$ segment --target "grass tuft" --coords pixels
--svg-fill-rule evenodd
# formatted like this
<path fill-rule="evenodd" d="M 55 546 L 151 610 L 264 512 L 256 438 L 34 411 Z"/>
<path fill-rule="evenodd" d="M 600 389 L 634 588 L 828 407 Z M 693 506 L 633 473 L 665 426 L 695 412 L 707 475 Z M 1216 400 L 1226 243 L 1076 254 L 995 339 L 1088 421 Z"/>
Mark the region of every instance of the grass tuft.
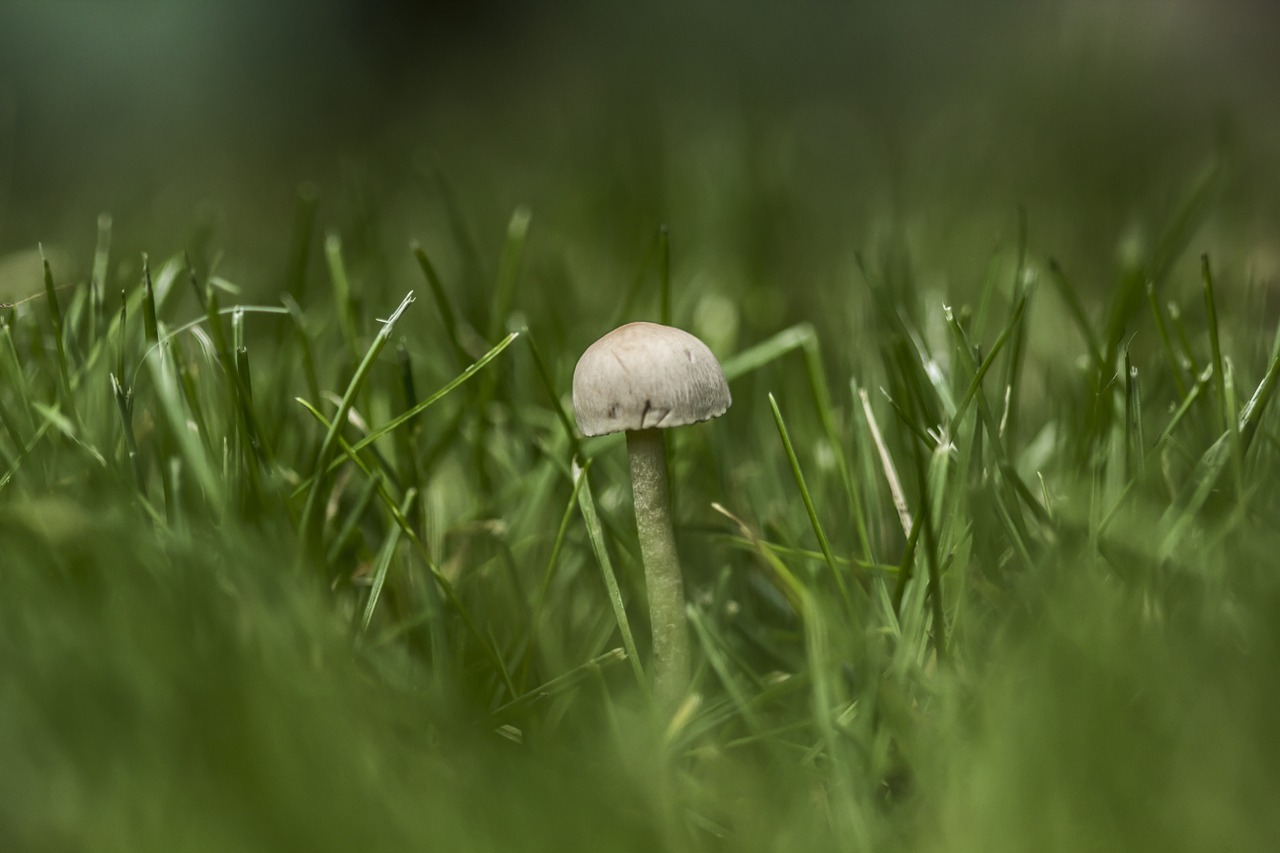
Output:
<path fill-rule="evenodd" d="M 676 269 L 668 228 L 647 214 L 619 222 L 629 233 L 607 244 L 571 228 L 605 208 L 590 186 L 548 210 L 483 204 L 435 169 L 424 176 L 434 216 L 384 236 L 399 207 L 347 213 L 309 184 L 298 189 L 281 264 L 207 232 L 156 265 L 124 241 L 126 219 L 103 217 L 85 278 L 57 287 L 51 259 L 0 320 L 0 753 L 0 829 L 13 848 L 212 849 L 969 850 L 1262 849 L 1280 833 L 1272 803 L 1280 793 L 1274 662 L 1280 653 L 1280 415 L 1280 330 L 1225 248 L 1185 261 L 1214 210 L 1219 173 L 1199 175 L 1149 247 L 1101 262 L 1043 226 L 1029 206 L 970 278 L 967 254 L 943 277 L 896 224 L 862 253 L 841 249 L 820 275 L 773 233 L 773 190 L 743 179 L 741 204 L 680 223 Z M 722 419 L 682 429 L 669 459 L 695 663 L 692 691 L 667 719 L 654 719 L 639 555 L 618 437 L 580 437 L 566 404 L 577 355 L 610 324 L 653 314 L 717 342 L 735 402 Z M 406 283 L 425 279 L 437 317 L 415 315 Z M 329 293 L 310 280 L 327 267 Z M 366 306 L 397 305 L 384 320 Z"/>

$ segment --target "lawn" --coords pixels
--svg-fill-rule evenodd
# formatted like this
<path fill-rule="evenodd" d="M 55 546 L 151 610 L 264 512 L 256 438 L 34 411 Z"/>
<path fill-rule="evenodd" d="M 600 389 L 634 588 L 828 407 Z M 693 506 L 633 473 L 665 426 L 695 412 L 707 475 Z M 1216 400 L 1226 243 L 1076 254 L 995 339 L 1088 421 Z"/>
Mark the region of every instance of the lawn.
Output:
<path fill-rule="evenodd" d="M 397 23 L 341 2 L 271 11 L 9 6 L 0 15 L 0 565 L 0 847 L 9 850 L 1133 851 L 1268 850 L 1280 833 L 1280 677 L 1280 311 L 1280 180 L 1275 15 L 1253 6 L 1122 11 L 1071 3 L 1033 13 L 993 5 L 968 18 L 929 3 L 893 11 L 578 8 L 537 14 L 500 3 Z M 722 417 L 665 433 L 672 506 L 693 672 L 674 698 L 655 697 L 650 615 L 623 435 L 583 436 L 570 393 L 578 356 L 608 330 L 637 319 L 688 329 L 719 357 L 734 401 Z"/>

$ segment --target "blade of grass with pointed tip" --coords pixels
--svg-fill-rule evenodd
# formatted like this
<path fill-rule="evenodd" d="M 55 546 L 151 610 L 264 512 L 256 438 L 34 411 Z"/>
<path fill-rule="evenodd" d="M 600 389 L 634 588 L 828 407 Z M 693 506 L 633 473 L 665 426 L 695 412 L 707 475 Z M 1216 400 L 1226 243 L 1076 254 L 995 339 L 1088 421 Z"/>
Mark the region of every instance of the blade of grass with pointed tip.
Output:
<path fill-rule="evenodd" d="M 571 452 L 570 459 L 581 457 L 581 444 L 574 426 L 562 404 L 549 370 L 532 334 L 526 328 L 523 332 L 530 350 L 536 371 L 551 406 L 567 438 Z"/>
<path fill-rule="evenodd" d="M 497 339 L 503 332 L 513 304 L 526 242 L 531 221 L 531 213 L 528 208 L 521 206 L 515 209 L 508 223 L 506 237 L 500 258 L 497 281 L 495 288 L 489 326 L 489 340 Z"/>
<path fill-rule="evenodd" d="M 384 507 L 412 545 L 448 603 L 460 617 L 468 630 L 481 645 L 485 653 L 498 668 L 504 668 L 499 655 L 487 636 L 481 632 L 470 612 L 458 595 L 452 583 L 435 561 L 425 543 L 418 535 L 387 489 L 383 478 L 375 475 L 345 440 L 339 439 L 339 443 L 344 454 L 370 479 L 374 481 L 376 492 Z M 327 430 L 332 431 L 334 427 L 321 413 L 305 401 L 299 401 Z M 514 695 L 514 685 L 507 685 Z"/>
<path fill-rule="evenodd" d="M 1228 442 L 1230 447 L 1234 489 L 1237 506 L 1243 506 L 1246 498 L 1244 476 L 1243 451 L 1238 417 L 1235 415 L 1237 400 L 1232 362 L 1228 358 L 1224 361 L 1223 380 L 1223 403 L 1228 425 Z"/>
<path fill-rule="evenodd" d="M 1101 375 L 1105 374 L 1105 364 L 1101 346 L 1094 332 L 1093 325 L 1088 319 L 1084 308 L 1074 288 L 1070 283 L 1057 260 L 1049 258 L 1050 280 L 1056 287 L 1057 291 L 1062 298 L 1078 330 L 1084 339 L 1088 356 L 1096 374 Z"/>
<path fill-rule="evenodd" d="M 452 380 L 415 406 L 373 431 L 354 445 L 355 450 L 363 449 L 385 435 L 405 424 L 410 423 L 424 411 L 481 371 L 519 337 L 519 332 L 512 332 Z"/>
<path fill-rule="evenodd" d="M 532 610 L 532 622 L 536 626 L 541 616 L 560 557 L 566 535 L 576 507 L 583 480 L 579 477 L 573 480 L 570 495 L 558 526 L 541 580 L 538 586 Z"/>
<path fill-rule="evenodd" d="M 1022 322 L 1026 302 L 1023 298 L 999 337 L 986 357 L 979 364 L 966 334 L 948 310 L 947 317 L 958 345 L 957 349 L 973 372 L 973 378 L 965 394 L 957 405 L 957 413 L 952 422 L 958 424 L 968 404 L 976 399 L 978 412 L 996 453 L 997 467 L 1005 481 L 1022 504 L 1042 523 L 1047 521 L 1046 513 L 1010 461 L 1004 442 L 1000 439 L 997 425 L 982 387 L 982 379 L 998 354 L 1009 339 L 1013 329 Z M 1015 523 L 1018 539 L 1027 540 L 1027 531 L 1020 513 L 1008 516 Z"/>
<path fill-rule="evenodd" d="M 213 454 L 216 442 L 209 427 L 201 397 L 193 371 L 189 367 L 185 349 L 180 338 L 173 335 L 168 342 L 167 351 L 162 348 L 152 351 L 164 351 L 172 359 L 180 389 L 187 407 L 191 423 L 194 425 L 196 434 L 205 445 L 207 453 Z M 205 352 L 202 341 L 201 350 Z"/>
<path fill-rule="evenodd" d="M 1199 364 L 1186 327 L 1182 320 L 1182 314 L 1181 310 L 1176 302 L 1171 301 L 1167 304 L 1169 324 L 1173 329 L 1176 340 L 1182 352 L 1182 360 L 1188 371 L 1193 376 L 1199 374 L 1202 369 Z"/>
<path fill-rule="evenodd" d="M 39 414 L 39 403 L 32 403 L 32 409 L 33 415 L 38 417 L 37 425 L 32 436 L 28 439 L 27 443 L 20 448 L 13 462 L 13 467 L 0 480 L 0 491 L 4 488 L 11 480 L 23 461 L 31 455 L 31 451 L 39 444 L 45 434 L 53 428 L 53 423 Z"/>
<path fill-rule="evenodd" d="M 776 360 L 787 353 L 802 348 L 813 333 L 811 324 L 799 323 L 771 336 L 765 340 L 724 360 L 722 367 L 728 381 L 732 381 L 765 365 Z"/>
<path fill-rule="evenodd" d="M 1158 552 L 1161 559 L 1167 559 L 1174 551 L 1191 520 L 1209 498 L 1224 468 L 1232 457 L 1233 435 L 1238 434 L 1238 443 L 1241 456 L 1247 451 L 1263 412 L 1273 396 L 1280 376 L 1280 354 L 1274 351 L 1266 373 L 1250 399 L 1241 411 L 1236 425 L 1218 438 L 1199 458 L 1187 482 L 1173 502 L 1161 517 L 1161 527 L 1165 532 Z"/>
<path fill-rule="evenodd" d="M 364 486 L 356 500 L 337 529 L 326 552 L 326 563 L 333 564 L 340 556 L 342 551 L 353 538 L 356 530 L 377 493 L 380 479 L 376 474 L 367 478 Z"/>
<path fill-rule="evenodd" d="M 1151 256 L 1149 278 L 1159 286 L 1165 279 L 1199 227 L 1212 208 L 1212 202 L 1226 174 L 1223 164 L 1215 159 L 1208 162 L 1192 180 L 1181 203 L 1176 208 L 1174 214 L 1159 236 Z"/>
<path fill-rule="evenodd" d="M 813 331 L 801 347 L 805 368 L 815 405 L 828 445 L 834 456 L 838 474 L 849 502 L 856 536 L 863 560 L 869 563 L 873 558 L 869 531 L 860 494 L 854 485 L 852 474 L 835 422 L 831 397 L 821 356 L 817 334 Z"/>
<path fill-rule="evenodd" d="M 879 390 L 882 397 L 888 402 L 896 417 L 898 424 L 910 432 L 922 446 L 932 446 L 936 440 L 914 420 L 894 396 L 889 393 L 885 388 L 881 387 Z"/>
<path fill-rule="evenodd" d="M 820 551 L 784 545 L 775 541 L 761 539 L 757 542 L 744 537 L 721 533 L 720 540 L 733 546 L 754 551 L 758 544 L 764 546 L 781 557 L 820 563 L 825 563 L 825 557 Z M 835 555 L 835 560 L 839 565 L 856 567 L 863 570 L 889 575 L 897 575 L 898 566 L 884 563 L 870 563 L 860 560 Z"/>
<path fill-rule="evenodd" d="M 1158 335 L 1165 351 L 1170 368 L 1170 373 L 1180 398 L 1185 398 L 1188 393 L 1185 378 L 1187 366 L 1180 355 L 1176 350 L 1168 330 L 1168 323 L 1156 297 L 1154 285 L 1148 281 L 1146 289 L 1149 305 L 1155 322 Z"/>
<path fill-rule="evenodd" d="M 168 433 L 172 438 L 181 458 L 193 472 L 210 505 L 219 507 L 226 506 L 223 484 L 205 447 L 188 426 L 188 416 L 185 410 L 184 395 L 175 365 L 175 354 L 169 351 L 169 347 L 162 344 L 160 350 L 155 350 L 144 360 L 152 376 L 154 390 L 160 404 L 159 408 L 168 425 Z M 174 459 L 171 463 L 183 464 Z"/>
<path fill-rule="evenodd" d="M 53 280 L 52 269 L 41 244 L 39 250 L 42 266 L 46 300 L 49 307 L 50 319 L 55 341 L 60 384 L 59 385 L 62 403 L 70 414 L 70 420 L 78 426 L 79 418 L 71 388 L 62 314 Z"/>
<path fill-rule="evenodd" d="M 600 568 L 617 627 L 642 694 L 649 696 L 650 687 L 639 658 L 617 578 L 604 540 L 603 529 L 596 511 L 588 477 L 591 463 L 588 459 L 584 466 L 574 468 L 575 488 L 579 488 L 577 503 L 585 524 L 591 546 Z"/>
<path fill-rule="evenodd" d="M 912 444 L 917 474 L 917 487 L 922 499 L 921 509 L 917 514 L 917 527 L 922 528 L 925 560 L 928 581 L 926 593 L 931 606 L 932 633 L 931 637 L 938 661 L 944 660 L 947 651 L 946 628 L 941 583 L 941 572 L 938 559 L 938 537 L 934 522 L 935 510 L 940 512 L 945 502 L 947 459 L 945 450 L 941 455 L 933 454 L 927 466 L 921 458 L 921 448 L 919 444 Z"/>
<path fill-rule="evenodd" d="M 1005 349 L 1005 360 L 1002 384 L 1005 389 L 1005 405 L 1001 420 L 1005 445 L 1012 448 L 1015 438 L 1020 410 L 1019 401 L 1022 371 L 1025 360 L 1026 336 L 1026 323 L 1011 324 L 1015 331 L 1013 339 Z M 1016 259 L 1011 290 L 1014 298 L 1010 314 L 1027 309 L 1018 307 L 1030 301 L 1033 278 L 1027 275 L 1026 258 L 1028 228 L 1025 208 L 1019 205 L 1018 212 Z"/>
<path fill-rule="evenodd" d="M 341 237 L 335 232 L 329 232 L 326 236 L 324 245 L 325 255 L 339 328 L 348 347 L 354 357 L 359 357 L 359 346 L 357 324 L 349 279 L 342 251 Z"/>
<path fill-rule="evenodd" d="M 534 648 L 539 638 L 543 615 L 552 580 L 559 562 L 564 541 L 575 511 L 583 479 L 580 477 L 573 480 L 571 493 L 555 535 L 550 553 L 530 611 L 530 640 L 521 669 L 521 683 L 525 678 L 533 659 Z"/>
<path fill-rule="evenodd" d="M 22 367 L 23 362 L 18 353 L 17 346 L 13 337 L 11 322 L 5 322 L 0 327 L 0 334 L 3 334 L 10 376 L 11 387 L 15 388 L 30 430 L 36 430 L 35 419 L 32 406 L 33 400 L 31 389 L 25 373 Z"/>
<path fill-rule="evenodd" d="M 1124 478 L 1126 482 L 1133 479 L 1135 466 L 1134 459 L 1135 455 L 1141 455 L 1141 447 L 1135 451 L 1133 444 L 1133 409 L 1132 368 L 1129 351 L 1127 347 L 1122 350 L 1122 376 L 1124 383 L 1124 417 L 1122 429 L 1122 451 Z"/>
<path fill-rule="evenodd" d="M 302 308 L 294 298 L 288 294 L 284 294 L 281 299 L 285 309 L 289 315 L 296 333 L 295 337 L 302 351 L 302 361 L 306 386 L 310 399 L 320 399 L 320 391 L 313 350 L 310 339 L 306 331 L 305 318 Z"/>
<path fill-rule="evenodd" d="M 244 332 L 245 310 L 238 308 L 232 313 L 234 374 L 241 425 L 257 463 L 269 471 L 274 465 L 274 454 L 259 423 L 254 404 L 252 378 L 249 361 L 249 353 Z"/>
<path fill-rule="evenodd" d="M 490 712 L 485 722 L 487 726 L 498 725 L 534 705 L 565 694 L 577 687 L 602 670 L 619 663 L 626 659 L 633 659 L 633 655 L 621 648 L 616 648 L 598 655 L 563 674 L 531 690 L 521 694 Z"/>
<path fill-rule="evenodd" d="M 1126 398 L 1126 452 L 1132 446 L 1133 471 L 1126 462 L 1126 476 L 1133 476 L 1140 480 L 1145 479 L 1147 450 L 1146 446 L 1142 411 L 1141 388 L 1138 367 L 1129 363 L 1129 354 L 1127 349 L 1125 354 Z"/>
<path fill-rule="evenodd" d="M 415 242 L 412 246 L 412 252 L 426 280 L 437 307 L 437 311 L 443 325 L 451 347 L 457 355 L 460 366 L 468 363 L 471 357 L 459 339 L 457 320 L 452 304 L 437 272 L 421 245 Z"/>
<path fill-rule="evenodd" d="M 197 305 L 207 305 L 208 301 L 208 293 L 205 287 L 201 283 L 196 271 L 194 264 L 191 259 L 189 251 L 183 251 L 183 268 L 187 274 L 188 281 L 193 291 Z"/>
<path fill-rule="evenodd" d="M 498 356 L 518 337 L 519 333 L 513 332 L 492 348 L 483 356 L 444 386 L 412 408 L 371 432 L 351 446 L 354 453 L 362 450 L 399 427 L 412 422 L 421 413 L 474 376 Z M 297 487 L 291 495 L 296 498 L 306 489 L 313 487 L 315 474 Z M 342 464 L 340 459 L 333 459 L 322 472 L 327 475 Z M 309 405 L 305 400 L 297 399 L 305 405 Z"/>
<path fill-rule="evenodd" d="M 375 560 L 373 580 L 369 595 L 362 612 L 360 624 L 357 634 L 357 642 L 361 641 L 367 633 L 386 581 L 392 559 L 400 542 L 402 529 L 398 526 L 392 526 Z M 414 489 L 409 489 L 400 506 L 400 514 L 407 517 L 419 493 Z"/>
<path fill-rule="evenodd" d="M 356 397 L 367 380 L 377 357 L 388 341 L 395 324 L 415 299 L 411 290 L 389 318 L 385 320 L 348 385 L 331 424 L 322 441 L 313 466 L 314 474 L 302 515 L 300 529 L 305 541 L 315 545 L 319 544 L 319 533 L 321 496 L 332 457 L 336 449 L 341 427 L 345 424 Z"/>
<path fill-rule="evenodd" d="M 861 404 L 867 427 L 880 460 L 883 473 L 897 514 L 905 536 L 910 538 L 916 525 L 908 508 L 907 501 L 899 479 L 895 465 L 884 441 L 865 389 L 853 388 Z"/>
<path fill-rule="evenodd" d="M 605 325 L 610 328 L 618 327 L 628 318 L 632 317 L 635 303 L 643 290 L 659 250 L 661 236 L 659 232 L 646 242 L 644 250 L 634 276 L 620 299 L 614 300 L 614 309 Z"/>
<path fill-rule="evenodd" d="M 1154 456 L 1172 436 L 1175 431 L 1192 408 L 1212 379 L 1212 373 L 1211 368 L 1205 368 L 1199 375 L 1176 409 L 1148 452 L 1149 457 Z"/>
<path fill-rule="evenodd" d="M 769 571 L 769 579 L 788 601 L 795 613 L 803 619 L 808 615 L 807 602 L 808 591 L 796 576 L 779 557 L 770 544 L 766 542 L 746 523 L 723 506 L 713 502 L 710 508 L 732 521 L 762 559 Z"/>
<path fill-rule="evenodd" d="M 764 732 L 766 726 L 764 721 L 752 706 L 749 698 L 739 681 L 734 675 L 727 654 L 723 651 L 730 644 L 710 623 L 698 608 L 688 605 L 686 611 L 695 636 L 702 648 L 708 664 L 724 688 L 737 715 L 744 722 L 751 733 L 758 736 Z"/>
<path fill-rule="evenodd" d="M 110 256 L 112 237 L 112 217 L 106 213 L 101 213 L 98 218 L 97 224 L 98 228 L 92 270 L 90 279 L 92 308 L 89 341 L 97 340 L 100 325 L 104 322 L 105 292 Z"/>
<path fill-rule="evenodd" d="M 116 355 L 114 377 L 124 377 L 126 343 L 127 327 L 127 309 L 128 299 L 125 290 L 120 291 L 120 306 L 116 331 Z"/>
<path fill-rule="evenodd" d="M 144 293 L 143 299 L 145 340 L 150 344 L 156 344 L 159 339 L 157 320 L 157 314 L 156 297 L 150 269 L 148 256 L 145 252 L 142 256 Z"/>
<path fill-rule="evenodd" d="M 420 492 L 425 489 L 420 464 L 419 436 L 423 419 L 420 415 L 408 423 L 408 428 L 395 432 L 396 469 L 402 489 L 415 488 Z M 401 412 L 412 410 L 419 401 L 410 355 L 405 344 L 401 342 L 396 345 L 396 362 L 400 380 L 398 384 L 398 402 Z"/>
<path fill-rule="evenodd" d="M 488 339 L 497 339 L 506 327 L 512 308 L 531 217 L 527 208 L 521 206 L 514 211 L 509 222 L 500 260 L 497 279 L 490 311 Z M 493 490 L 493 472 L 491 468 L 491 451 L 489 435 L 491 423 L 487 414 L 498 388 L 498 376 L 486 373 L 476 385 L 473 409 L 476 415 L 473 421 L 476 433 L 471 445 L 473 466 L 479 482 L 480 494 L 490 494 Z"/>
<path fill-rule="evenodd" d="M 853 604 L 842 573 L 837 565 L 824 529 L 818 517 L 816 508 L 811 497 L 788 431 L 774 395 L 770 393 L 768 398 L 776 425 L 796 483 L 824 558 L 848 613 L 853 613 Z"/>
<path fill-rule="evenodd" d="M 1215 388 L 1217 392 L 1218 412 L 1216 424 L 1219 429 L 1228 429 L 1235 415 L 1227 409 L 1223 357 L 1221 349 L 1213 280 L 1208 253 L 1201 255 L 1201 271 L 1206 317 L 1211 353 Z"/>
<path fill-rule="evenodd" d="M 1025 298 L 1020 298 L 1017 302 L 1010 318 L 991 348 L 979 363 L 975 363 L 973 357 L 973 349 L 964 330 L 959 324 L 950 308 L 944 309 L 946 320 L 956 338 L 958 348 L 974 370 L 974 374 L 965 392 L 956 404 L 956 410 L 951 421 L 957 424 L 962 421 L 968 407 L 980 394 L 983 380 L 1010 339 L 1016 326 L 1021 322 L 1026 304 Z M 994 423 L 987 423 L 989 431 Z"/>
<path fill-rule="evenodd" d="M 26 444 L 19 429 L 13 420 L 3 400 L 0 400 L 0 425 L 3 425 L 15 449 L 21 448 Z M 7 464 L 12 469 L 16 464 L 16 457 L 9 457 Z"/>
<path fill-rule="evenodd" d="M 473 297 L 470 313 L 473 323 L 483 309 L 479 305 L 479 297 L 485 288 L 481 285 L 485 282 L 484 267 L 476 241 L 463 213 L 459 202 L 437 159 L 433 158 L 428 167 L 419 171 L 432 182 L 443 203 L 452 243 L 459 250 L 463 263 L 462 293 Z"/>
<path fill-rule="evenodd" d="M 129 391 L 121 386 L 118 377 L 123 375 L 124 363 L 124 335 L 126 324 L 126 300 L 122 290 L 119 327 L 120 331 L 118 349 L 116 371 L 109 377 L 119 413 L 126 450 L 134 476 L 136 486 L 140 494 L 145 494 L 145 476 L 132 422 L 132 397 Z"/>
<path fill-rule="evenodd" d="M 188 266 L 191 280 L 196 289 L 205 293 L 205 320 L 223 380 L 225 399 L 225 404 L 217 407 L 212 416 L 223 415 L 223 435 L 229 436 L 239 434 L 238 418 L 239 402 L 243 394 L 239 386 L 235 356 L 221 319 L 223 312 L 220 308 L 217 288 L 211 285 L 202 287 L 198 285 L 194 268 Z M 237 306 L 230 309 L 233 321 L 237 314 L 243 315 L 244 308 Z M 209 443 L 214 443 L 216 439 L 210 434 Z"/>

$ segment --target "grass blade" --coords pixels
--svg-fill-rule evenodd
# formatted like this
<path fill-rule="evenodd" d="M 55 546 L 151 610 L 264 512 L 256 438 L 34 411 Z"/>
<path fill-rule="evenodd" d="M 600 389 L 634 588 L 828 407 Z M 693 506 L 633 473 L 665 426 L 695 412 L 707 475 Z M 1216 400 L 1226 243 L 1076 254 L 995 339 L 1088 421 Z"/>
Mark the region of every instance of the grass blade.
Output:
<path fill-rule="evenodd" d="M 531 214 L 527 207 L 520 206 L 514 211 L 508 224 L 506 238 L 500 259 L 498 274 L 489 326 L 489 339 L 496 339 L 502 334 L 513 304 L 520 268 L 531 220 Z"/>
<path fill-rule="evenodd" d="M 336 317 L 344 339 L 353 356 L 359 356 L 359 347 L 356 314 L 348 275 L 342 253 L 342 240 L 336 232 L 330 232 L 325 238 L 325 253 L 334 301 Z"/>
<path fill-rule="evenodd" d="M 335 451 L 341 428 L 346 422 L 356 396 L 367 379 L 378 356 L 388 341 L 395 324 L 415 299 L 411 290 L 401 302 L 399 306 L 386 320 L 380 321 L 382 326 L 350 381 L 330 426 L 322 442 L 313 467 L 314 475 L 302 515 L 300 529 L 306 542 L 315 547 L 319 544 L 320 501 L 331 459 Z"/>
<path fill-rule="evenodd" d="M 353 445 L 353 450 L 358 452 L 399 427 L 412 422 L 424 411 L 474 376 L 497 357 L 520 335 L 514 331 L 452 380 L 424 400 L 367 435 Z"/>
<path fill-rule="evenodd" d="M 145 340 L 150 344 L 155 345 L 159 340 L 156 299 L 155 292 L 153 285 L 148 256 L 144 252 L 142 256 L 144 292 L 143 304 L 144 308 L 144 322 Z"/>
<path fill-rule="evenodd" d="M 1226 383 L 1220 341 L 1213 280 L 1208 253 L 1201 255 L 1201 270 L 1206 316 L 1211 352 L 1214 381 L 1217 392 L 1218 410 L 1217 424 L 1221 430 L 1229 428 L 1236 415 L 1227 409 L 1226 392 Z"/>
<path fill-rule="evenodd" d="M 79 416 L 71 390 L 62 313 L 59 304 L 50 264 L 41 246 L 39 251 L 41 260 L 46 299 L 49 309 L 50 319 L 55 340 L 60 386 L 60 397 L 70 416 L 71 421 L 79 428 Z"/>
<path fill-rule="evenodd" d="M 778 432 L 791 467 L 792 472 L 826 563 L 848 612 L 853 612 L 852 601 L 840 569 L 837 565 L 824 529 L 819 519 L 791 440 L 774 395 L 770 393 L 768 398 Z"/>
<path fill-rule="evenodd" d="M 1105 376 L 1106 368 L 1102 349 L 1074 286 L 1070 283 L 1057 260 L 1049 258 L 1050 280 L 1055 286 L 1076 326 L 1084 339 L 1087 352 L 1096 374 Z"/>
<path fill-rule="evenodd" d="M 565 694 L 599 673 L 600 670 L 621 662 L 625 659 L 635 659 L 625 649 L 616 648 L 603 653 L 557 677 L 535 688 L 520 695 L 492 711 L 485 722 L 486 726 L 497 726 L 535 705 Z"/>
<path fill-rule="evenodd" d="M 575 461 L 573 472 L 575 487 L 578 491 L 578 505 L 586 527 L 590 543 L 599 565 L 622 642 L 641 692 L 647 697 L 650 693 L 650 686 L 640 661 L 622 596 L 604 538 L 603 530 L 597 513 L 588 478 L 591 463 L 578 467 Z"/>
<path fill-rule="evenodd" d="M 723 367 L 727 380 L 732 381 L 748 373 L 752 372 L 790 352 L 803 347 L 814 336 L 813 327 L 807 323 L 799 323 L 773 335 L 765 340 L 724 360 Z"/>
<path fill-rule="evenodd" d="M 385 584 L 390 565 L 399 543 L 402 529 L 394 525 L 388 533 L 375 561 L 373 582 L 362 615 L 357 637 L 357 643 L 366 635 Z M 418 494 L 417 490 L 409 489 L 400 507 L 400 514 L 405 517 L 410 512 Z"/>
<path fill-rule="evenodd" d="M 288 259 L 283 282 L 283 293 L 298 303 L 305 302 L 312 246 L 319 205 L 319 189 L 313 184 L 304 181 L 297 189 L 294 218 Z"/>
<path fill-rule="evenodd" d="M 415 242 L 410 248 L 428 284 L 431 293 L 436 303 L 438 314 L 445 329 L 450 345 L 457 355 L 460 364 L 467 364 L 471 357 L 461 342 L 455 312 L 437 272 L 421 245 Z"/>

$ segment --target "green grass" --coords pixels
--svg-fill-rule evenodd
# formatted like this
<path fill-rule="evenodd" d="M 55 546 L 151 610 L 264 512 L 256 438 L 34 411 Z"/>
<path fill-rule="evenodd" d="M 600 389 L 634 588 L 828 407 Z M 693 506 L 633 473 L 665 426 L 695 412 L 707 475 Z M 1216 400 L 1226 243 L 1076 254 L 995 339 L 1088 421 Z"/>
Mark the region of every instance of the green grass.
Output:
<path fill-rule="evenodd" d="M 8 850 L 186 850 L 1265 850 L 1280 833 L 1280 740 L 1272 720 L 1280 695 L 1280 433 L 1280 331 L 1239 257 L 1199 256 L 1224 174 L 1209 168 L 1143 223 L 1155 237 L 1115 257 L 1130 235 L 1114 233 L 1084 263 L 1026 211 L 1012 217 L 977 276 L 959 254 L 943 287 L 904 227 L 884 225 L 857 256 L 803 243 L 798 225 L 771 235 L 774 187 L 745 175 L 731 188 L 744 206 L 727 237 L 694 215 L 684 232 L 632 212 L 585 229 L 602 205 L 590 176 L 567 188 L 544 229 L 537 205 L 500 211 L 437 171 L 426 183 L 437 208 L 400 241 L 401 214 L 329 199 L 307 184 L 277 235 L 286 263 L 274 266 L 208 234 L 146 258 L 112 245 L 121 223 L 103 217 L 80 279 L 49 257 L 28 284 L 4 282 L 0 367 L 0 837 Z M 667 318 L 707 339 L 723 360 L 735 400 L 725 417 L 671 435 L 673 492 L 695 658 L 694 688 L 672 718 L 653 712 L 644 589 L 621 438 L 577 436 L 568 399 L 573 364 L 587 344 L 622 321 Z M 600 249 L 605 232 L 630 248 Z"/>

